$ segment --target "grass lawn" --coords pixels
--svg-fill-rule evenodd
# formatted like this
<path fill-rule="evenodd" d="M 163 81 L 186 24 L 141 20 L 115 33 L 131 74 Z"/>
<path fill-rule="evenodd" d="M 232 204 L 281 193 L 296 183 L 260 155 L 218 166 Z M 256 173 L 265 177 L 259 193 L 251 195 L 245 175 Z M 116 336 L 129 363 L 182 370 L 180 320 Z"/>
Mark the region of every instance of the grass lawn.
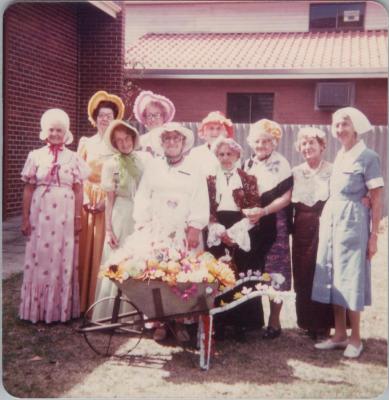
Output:
<path fill-rule="evenodd" d="M 6 390 L 14 396 L 23 398 L 58 397 L 197 398 L 320 398 L 324 399 L 345 398 L 374 398 L 381 394 L 387 386 L 387 345 L 388 287 L 387 224 L 380 235 L 379 251 L 374 260 L 372 269 L 373 289 L 373 306 L 366 308 L 362 315 L 362 333 L 365 349 L 359 360 L 348 360 L 343 357 L 341 350 L 321 352 L 314 349 L 312 340 L 302 334 L 296 326 L 293 302 L 286 303 L 282 312 L 283 333 L 279 339 L 264 342 L 257 333 L 251 332 L 246 343 L 225 341 L 216 343 L 216 355 L 212 357 L 210 370 L 206 373 L 198 368 L 198 358 L 196 354 L 184 352 L 171 342 L 161 346 L 149 338 L 143 339 L 130 360 L 105 359 L 94 354 L 76 329 L 80 324 L 79 319 L 65 324 L 33 324 L 21 321 L 17 317 L 22 275 L 14 275 L 3 282 L 3 383 Z"/>

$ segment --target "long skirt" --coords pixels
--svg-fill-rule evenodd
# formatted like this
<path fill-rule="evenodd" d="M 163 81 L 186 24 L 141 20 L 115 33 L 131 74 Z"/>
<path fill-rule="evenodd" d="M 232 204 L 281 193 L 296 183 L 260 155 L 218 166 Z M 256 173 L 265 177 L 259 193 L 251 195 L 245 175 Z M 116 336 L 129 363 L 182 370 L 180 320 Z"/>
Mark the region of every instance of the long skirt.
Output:
<path fill-rule="evenodd" d="M 225 313 L 217 316 L 214 322 L 218 325 L 231 325 L 251 329 L 260 329 L 264 324 L 264 319 L 261 298 L 258 298 L 247 301 L 236 308 Z M 250 252 L 245 252 L 239 248 L 236 247 L 230 248 L 223 243 L 218 246 L 208 247 L 208 251 L 218 258 L 224 255 L 227 249 L 230 253 L 237 274 L 241 273 L 246 273 L 248 269 L 252 269 L 256 266 L 250 264 L 254 258 L 250 256 Z M 217 214 L 217 222 L 228 228 L 243 218 L 241 212 L 233 211 L 219 211 Z"/>
<path fill-rule="evenodd" d="M 33 322 L 43 321 L 47 323 L 58 321 L 63 322 L 80 316 L 79 301 L 78 268 L 78 239 L 74 235 L 74 193 L 70 187 L 51 187 L 45 194 L 46 186 L 38 186 L 33 194 L 30 211 L 31 235 L 27 238 L 25 258 L 23 282 L 21 290 L 21 301 L 19 309 L 19 315 L 21 319 Z"/>
<path fill-rule="evenodd" d="M 296 293 L 296 305 L 297 323 L 300 328 L 315 332 L 326 330 L 334 326 L 333 305 L 321 303 L 311 300 L 312 288 L 315 269 L 319 234 L 319 219 L 325 202 L 317 202 L 314 206 L 310 207 L 298 202 L 294 207 L 295 211 L 293 229 L 292 257 L 293 271 L 294 289 Z"/>
<path fill-rule="evenodd" d="M 119 243 L 119 248 L 122 247 L 126 239 L 134 230 L 134 221 L 132 216 L 133 212 L 133 199 L 126 197 L 116 196 L 112 212 L 112 224 L 113 230 Z M 106 297 L 115 297 L 118 292 L 117 286 L 108 277 L 98 277 L 95 300 L 96 301 L 100 300 Z M 93 320 L 110 316 L 112 312 L 112 302 L 107 301 L 105 302 L 101 301 L 94 309 L 93 314 Z M 101 264 L 104 265 L 114 251 L 105 240 Z M 129 307 L 124 307 L 122 311 L 129 311 Z"/>
<path fill-rule="evenodd" d="M 104 243 L 105 229 L 105 212 L 101 212 L 97 214 L 88 213 L 84 209 L 82 212 L 82 230 L 80 234 L 79 253 L 79 267 L 80 289 L 80 304 L 81 312 L 85 312 L 94 301 L 99 270 L 100 270 L 101 260 Z"/>

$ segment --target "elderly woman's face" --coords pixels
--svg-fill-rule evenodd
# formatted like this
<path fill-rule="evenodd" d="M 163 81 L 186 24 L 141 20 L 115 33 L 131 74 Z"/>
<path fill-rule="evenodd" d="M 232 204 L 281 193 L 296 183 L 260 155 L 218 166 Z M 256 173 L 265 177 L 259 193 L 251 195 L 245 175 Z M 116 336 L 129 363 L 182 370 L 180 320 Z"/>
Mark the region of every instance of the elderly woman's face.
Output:
<path fill-rule="evenodd" d="M 346 148 L 350 148 L 355 144 L 357 139 L 357 135 L 354 129 L 354 127 L 349 117 L 343 117 L 339 116 L 338 118 L 334 119 L 333 124 L 335 127 L 336 134 L 338 139 L 342 144 Z"/>
<path fill-rule="evenodd" d="M 144 114 L 145 121 L 145 126 L 149 129 L 157 128 L 165 123 L 165 113 L 163 107 L 155 104 L 150 104 L 146 106 Z"/>
<path fill-rule="evenodd" d="M 123 128 L 117 127 L 113 133 L 113 137 L 112 138 L 116 148 L 118 149 L 120 153 L 125 154 L 130 154 L 134 148 L 134 144 L 132 136 Z"/>
<path fill-rule="evenodd" d="M 221 144 L 220 147 L 219 145 L 215 154 L 218 159 L 223 170 L 230 170 L 232 169 L 239 158 L 239 153 L 238 153 L 229 146 L 226 144 Z"/>
<path fill-rule="evenodd" d="M 302 155 L 306 161 L 315 160 L 321 159 L 322 153 L 324 149 L 324 148 L 319 142 L 316 137 L 303 136 L 299 141 L 299 149 Z"/>
<path fill-rule="evenodd" d="M 97 129 L 100 134 L 103 134 L 112 120 L 114 119 L 114 113 L 112 109 L 108 107 L 101 107 L 96 117 L 96 123 Z"/>
<path fill-rule="evenodd" d="M 225 137 L 227 136 L 227 132 L 224 125 L 220 123 L 215 122 L 211 122 L 206 124 L 203 128 L 204 139 L 208 144 L 212 144 L 221 134 Z"/>
<path fill-rule="evenodd" d="M 265 133 L 261 133 L 263 134 L 258 135 L 255 140 L 254 143 L 254 150 L 256 155 L 259 160 L 264 159 L 271 155 L 275 147 L 273 136 L 270 136 L 272 135 Z"/>
<path fill-rule="evenodd" d="M 185 141 L 185 137 L 177 131 L 173 131 L 169 132 L 165 131 L 167 132 L 162 133 L 161 138 L 162 146 L 164 153 L 166 157 L 171 158 L 179 157 L 183 152 Z"/>
<path fill-rule="evenodd" d="M 57 145 L 63 144 L 64 142 L 65 132 L 66 134 L 65 128 L 61 123 L 57 122 L 54 122 L 49 125 L 47 135 L 47 140 L 50 144 Z"/>

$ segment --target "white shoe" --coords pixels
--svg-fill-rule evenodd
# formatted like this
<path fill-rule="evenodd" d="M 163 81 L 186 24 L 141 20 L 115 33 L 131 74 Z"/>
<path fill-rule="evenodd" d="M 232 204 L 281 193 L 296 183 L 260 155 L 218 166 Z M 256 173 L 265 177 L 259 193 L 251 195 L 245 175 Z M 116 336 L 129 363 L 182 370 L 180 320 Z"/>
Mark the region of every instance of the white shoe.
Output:
<path fill-rule="evenodd" d="M 328 339 L 322 342 L 318 343 L 317 342 L 314 346 L 315 348 L 321 350 L 328 350 L 339 349 L 339 348 L 343 349 L 347 347 L 348 343 L 348 339 L 344 340 L 345 341 L 335 342 L 331 340 L 333 339 Z"/>
<path fill-rule="evenodd" d="M 359 347 L 355 347 L 354 345 L 350 344 L 348 344 L 343 354 L 345 357 L 350 358 L 358 358 L 361 354 L 363 350 L 363 344 L 361 343 Z"/>

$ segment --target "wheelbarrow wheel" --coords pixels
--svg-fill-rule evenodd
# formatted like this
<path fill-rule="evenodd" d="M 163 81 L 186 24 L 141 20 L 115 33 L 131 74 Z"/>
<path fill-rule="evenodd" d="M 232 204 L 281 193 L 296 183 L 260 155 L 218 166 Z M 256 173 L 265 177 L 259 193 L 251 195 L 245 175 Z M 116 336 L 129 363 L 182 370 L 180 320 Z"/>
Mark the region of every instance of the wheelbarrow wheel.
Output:
<path fill-rule="evenodd" d="M 91 348 L 98 354 L 104 356 L 113 356 L 122 357 L 130 353 L 139 343 L 142 338 L 144 330 L 144 320 L 143 313 L 138 309 L 136 305 L 123 296 L 103 298 L 91 305 L 84 315 L 83 323 L 80 330 L 84 335 L 86 341 Z"/>

